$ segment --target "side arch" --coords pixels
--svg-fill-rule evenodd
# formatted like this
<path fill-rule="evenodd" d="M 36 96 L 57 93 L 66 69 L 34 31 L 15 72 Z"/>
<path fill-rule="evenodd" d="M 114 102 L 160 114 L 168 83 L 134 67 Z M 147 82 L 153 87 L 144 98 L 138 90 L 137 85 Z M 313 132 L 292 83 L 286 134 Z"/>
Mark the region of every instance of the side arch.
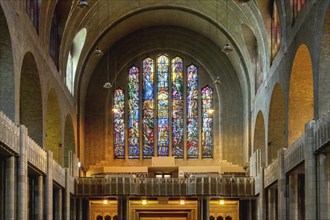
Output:
<path fill-rule="evenodd" d="M 66 118 L 65 119 L 64 138 L 64 165 L 67 166 L 69 165 L 69 160 L 68 162 L 69 154 L 68 156 L 69 151 L 72 151 L 74 154 L 76 151 L 76 146 L 75 141 L 74 128 L 72 118 L 70 114 L 67 114 Z"/>
<path fill-rule="evenodd" d="M 266 153 L 266 146 L 265 127 L 265 123 L 263 113 L 260 111 L 259 110 L 256 120 L 254 130 L 254 146 L 253 150 L 254 152 L 258 149 L 260 149 L 261 153 L 261 164 L 264 168 L 265 166 L 265 160 L 266 156 L 265 151 Z"/>

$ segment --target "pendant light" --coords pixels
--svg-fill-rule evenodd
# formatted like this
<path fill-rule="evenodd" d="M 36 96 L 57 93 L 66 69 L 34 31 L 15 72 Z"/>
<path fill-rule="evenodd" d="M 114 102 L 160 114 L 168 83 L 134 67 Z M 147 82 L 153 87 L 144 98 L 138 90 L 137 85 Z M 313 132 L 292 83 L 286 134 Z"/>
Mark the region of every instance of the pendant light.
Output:
<path fill-rule="evenodd" d="M 227 36 L 226 39 L 227 37 L 227 42 L 223 49 L 222 48 L 222 52 L 226 53 L 226 55 L 230 54 L 228 53 L 234 50 L 233 49 L 229 44 L 229 40 Z M 228 1 L 229 0 L 226 0 L 226 25 L 227 27 L 226 27 L 228 31 Z"/>
<path fill-rule="evenodd" d="M 88 0 L 79 0 L 79 7 L 83 9 L 85 9 L 89 7 L 89 5 L 87 1 Z"/>
<path fill-rule="evenodd" d="M 213 81 L 213 84 L 216 86 L 223 84 L 222 83 L 219 76 Z"/>
<path fill-rule="evenodd" d="M 110 81 L 109 63 L 109 53 L 110 53 L 108 50 L 107 57 L 107 61 L 106 59 L 107 65 L 107 81 L 104 83 L 103 88 L 107 89 L 111 89 L 112 87 L 112 85 Z M 110 13 L 109 6 L 109 0 L 108 2 L 108 10 L 107 17 L 108 15 L 107 19 L 108 17 L 107 21 L 108 19 L 108 24 L 110 24 L 109 13 Z"/>
<path fill-rule="evenodd" d="M 100 6 L 99 7 L 100 1 L 97 1 L 98 6 L 97 15 L 97 21 L 98 27 L 97 25 L 98 37 L 100 34 L 99 27 L 100 23 L 99 25 L 99 20 Z M 95 55 L 98 56 L 102 56 L 103 54 L 102 50 L 97 46 L 94 52 Z"/>

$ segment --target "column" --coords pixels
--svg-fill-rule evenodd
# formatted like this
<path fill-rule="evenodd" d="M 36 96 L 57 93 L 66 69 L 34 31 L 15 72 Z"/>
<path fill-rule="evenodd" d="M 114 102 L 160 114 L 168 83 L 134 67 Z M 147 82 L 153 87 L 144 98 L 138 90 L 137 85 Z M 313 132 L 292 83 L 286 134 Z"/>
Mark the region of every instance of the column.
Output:
<path fill-rule="evenodd" d="M 77 207 L 76 204 L 76 198 L 71 198 L 70 207 L 70 219 L 75 220 L 77 219 L 76 212 Z"/>
<path fill-rule="evenodd" d="M 277 218 L 277 206 L 276 202 L 277 192 L 276 192 L 277 190 L 273 188 L 269 188 L 271 189 L 268 189 L 268 219 L 271 220 L 276 220 Z"/>
<path fill-rule="evenodd" d="M 44 210 L 44 214 L 45 218 L 43 219 L 52 220 L 53 218 L 53 174 L 52 176 L 53 168 L 53 154 L 51 151 L 47 151 L 47 171 L 45 179 L 45 200 L 44 204 L 45 204 Z"/>
<path fill-rule="evenodd" d="M 329 153 L 327 154 L 320 154 L 319 157 L 319 180 L 318 178 L 319 186 L 319 199 L 320 203 L 319 208 L 320 208 L 319 213 L 319 218 L 322 219 L 330 219 L 330 183 L 329 185 L 330 179 L 330 155 Z"/>
<path fill-rule="evenodd" d="M 82 215 L 83 211 L 82 208 L 83 210 L 83 203 L 82 205 L 83 201 L 82 199 L 78 199 L 77 203 L 78 201 L 78 220 L 82 220 L 83 218 L 83 213 Z"/>
<path fill-rule="evenodd" d="M 56 219 L 62 219 L 62 189 L 59 189 L 57 193 L 57 199 L 56 197 L 57 203 L 57 208 L 56 213 L 57 211 L 57 216 L 58 218 Z"/>
<path fill-rule="evenodd" d="M 128 202 L 126 197 L 119 197 L 117 200 L 118 219 L 120 220 L 124 220 L 128 219 L 128 213 L 127 215 L 128 207 Z"/>
<path fill-rule="evenodd" d="M 15 218 L 15 158 L 16 157 L 12 156 L 6 159 L 5 179 L 5 186 L 6 184 L 5 191 L 5 199 L 4 203 L 5 207 L 5 219 L 10 220 L 14 220 Z"/>
<path fill-rule="evenodd" d="M 41 176 L 36 177 L 36 186 L 35 190 L 36 194 L 36 199 L 35 214 L 34 219 L 38 220 L 42 220 L 43 219 L 44 201 L 43 196 L 44 192 L 43 187 L 44 187 L 43 180 L 43 176 L 39 175 Z"/>
<path fill-rule="evenodd" d="M 283 149 L 280 149 L 278 152 L 279 167 L 278 169 L 279 173 L 278 180 L 278 218 L 281 219 L 287 219 L 286 212 L 286 176 L 284 170 L 284 154 Z"/>
<path fill-rule="evenodd" d="M 205 198 L 201 197 L 199 199 L 199 211 L 200 219 L 209 219 L 209 198 Z"/>
<path fill-rule="evenodd" d="M 266 205 L 265 207 L 266 202 L 264 186 L 264 170 L 263 167 L 260 171 L 260 178 L 256 179 L 256 181 L 262 181 L 258 184 L 256 184 L 256 186 L 259 185 L 260 188 L 259 191 L 260 192 L 257 200 L 257 219 L 260 220 L 264 220 L 266 216 Z"/>
<path fill-rule="evenodd" d="M 70 209 L 70 177 L 70 173 L 68 168 L 66 168 L 65 171 L 65 183 L 64 198 L 64 202 L 63 206 L 64 212 L 64 219 L 70 219 L 70 211 L 74 211 Z"/>
<path fill-rule="evenodd" d="M 27 128 L 21 124 L 20 129 L 20 155 L 18 158 L 18 163 L 17 188 L 18 193 L 17 208 L 18 206 L 17 215 L 17 219 L 28 219 L 28 204 L 27 200 L 29 195 L 28 194 L 28 185 L 27 164 L 28 164 L 27 157 L 27 140 L 28 142 L 27 135 Z"/>
<path fill-rule="evenodd" d="M 305 186 L 306 198 L 305 211 L 306 220 L 312 220 L 317 219 L 316 210 L 317 212 L 316 199 L 317 192 L 316 187 L 316 162 L 314 154 L 314 150 L 315 122 L 314 120 L 308 122 L 305 126 L 305 141 L 304 139 L 305 145 L 304 153 L 305 159 Z"/>

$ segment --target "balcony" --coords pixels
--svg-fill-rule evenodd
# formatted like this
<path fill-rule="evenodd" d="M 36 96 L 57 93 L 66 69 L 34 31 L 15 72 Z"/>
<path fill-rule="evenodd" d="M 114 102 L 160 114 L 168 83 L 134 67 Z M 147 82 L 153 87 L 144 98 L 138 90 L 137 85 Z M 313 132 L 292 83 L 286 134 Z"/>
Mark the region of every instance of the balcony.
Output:
<path fill-rule="evenodd" d="M 15 155 L 19 155 L 19 137 L 19 127 L 14 123 L 2 112 L 0 112 L 0 145 L 2 145 L 8 151 Z"/>
<path fill-rule="evenodd" d="M 254 196 L 254 178 L 250 177 L 242 177 L 220 176 L 219 177 L 173 178 L 147 178 L 115 177 L 98 177 L 76 178 L 76 195 L 83 197 L 98 197 L 123 195 L 132 196 L 220 196 L 228 198 L 249 197 Z"/>
<path fill-rule="evenodd" d="M 284 172 L 286 173 L 295 167 L 300 163 L 304 161 L 304 143 L 305 145 L 304 138 L 305 138 L 303 134 L 300 138 L 299 138 L 284 151 Z"/>
<path fill-rule="evenodd" d="M 319 152 L 317 151 L 321 151 L 323 147 L 324 147 L 330 143 L 330 111 L 329 111 L 321 117 L 316 121 L 315 131 L 314 138 L 315 136 L 314 143 L 314 151 Z"/>

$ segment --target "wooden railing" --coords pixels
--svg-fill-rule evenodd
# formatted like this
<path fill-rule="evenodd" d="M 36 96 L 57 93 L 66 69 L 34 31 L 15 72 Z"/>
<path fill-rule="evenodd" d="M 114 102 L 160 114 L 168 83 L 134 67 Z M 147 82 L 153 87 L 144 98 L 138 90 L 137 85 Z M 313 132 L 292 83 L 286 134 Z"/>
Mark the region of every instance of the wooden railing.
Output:
<path fill-rule="evenodd" d="M 0 112 L 0 143 L 1 145 L 1 141 L 7 149 L 11 151 L 15 154 L 19 154 L 19 136 L 20 132 L 19 131 L 19 127 L 14 123 L 2 112 Z"/>
<path fill-rule="evenodd" d="M 80 178 L 76 178 L 76 195 L 86 197 L 119 195 L 142 196 L 195 196 L 199 195 L 210 196 L 222 196 L 230 198 L 247 197 L 254 196 L 254 178 L 250 177 L 226 177 L 221 176 L 217 177 L 209 177 L 187 178 L 141 178 L 119 177 L 103 177 L 92 178 L 94 177 Z"/>
<path fill-rule="evenodd" d="M 38 169 L 44 173 L 46 173 L 47 165 L 47 155 L 46 151 L 41 148 L 36 142 L 29 137 L 26 138 L 27 142 L 26 144 L 27 146 L 27 154 L 28 162 Z"/>
<path fill-rule="evenodd" d="M 321 117 L 316 121 L 315 134 L 314 147 L 314 151 L 318 151 L 319 150 L 326 144 L 330 142 L 330 111 L 329 111 Z"/>
<path fill-rule="evenodd" d="M 264 187 L 267 187 L 277 180 L 279 175 L 279 163 L 278 159 L 276 159 L 265 169 L 264 174 Z"/>
<path fill-rule="evenodd" d="M 305 144 L 304 140 L 305 136 L 303 135 L 300 137 L 293 143 L 284 151 L 284 172 L 288 172 L 289 171 L 300 163 L 304 160 L 304 144 Z"/>

